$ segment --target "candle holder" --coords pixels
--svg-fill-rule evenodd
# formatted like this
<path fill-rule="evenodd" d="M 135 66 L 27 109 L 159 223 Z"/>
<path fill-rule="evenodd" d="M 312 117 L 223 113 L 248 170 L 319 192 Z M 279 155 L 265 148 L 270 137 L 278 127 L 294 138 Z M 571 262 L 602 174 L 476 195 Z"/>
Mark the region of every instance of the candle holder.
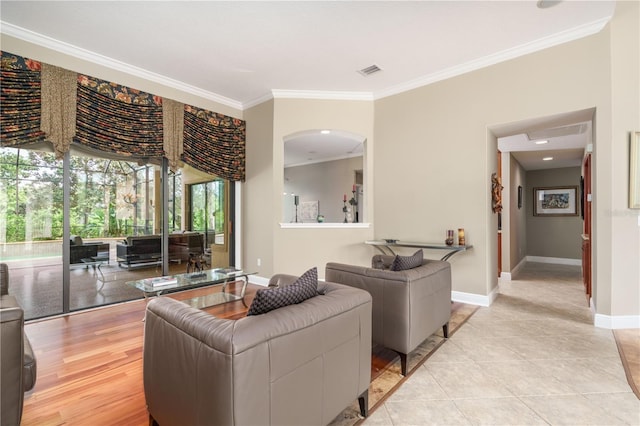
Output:
<path fill-rule="evenodd" d="M 298 223 L 298 213 L 299 197 L 298 195 L 294 195 L 295 214 L 295 223 Z"/>
<path fill-rule="evenodd" d="M 464 228 L 459 228 L 458 231 L 458 244 L 462 246 L 464 246 L 466 242 L 465 239 L 465 233 Z"/>
<path fill-rule="evenodd" d="M 342 211 L 344 212 L 344 219 L 343 223 L 348 223 L 347 218 L 347 214 L 348 210 L 346 204 L 346 199 L 347 198 L 343 199 L 343 207 Z"/>
<path fill-rule="evenodd" d="M 446 238 L 445 242 L 447 246 L 452 246 L 454 243 L 454 230 L 447 230 Z"/>
<path fill-rule="evenodd" d="M 352 197 L 349 201 L 349 204 L 354 207 L 353 208 L 355 213 L 354 219 L 354 222 L 357 223 L 358 221 L 358 212 L 357 207 L 358 203 L 356 197 L 356 191 L 355 186 L 354 184 L 354 188 L 352 191 L 353 196 Z"/>

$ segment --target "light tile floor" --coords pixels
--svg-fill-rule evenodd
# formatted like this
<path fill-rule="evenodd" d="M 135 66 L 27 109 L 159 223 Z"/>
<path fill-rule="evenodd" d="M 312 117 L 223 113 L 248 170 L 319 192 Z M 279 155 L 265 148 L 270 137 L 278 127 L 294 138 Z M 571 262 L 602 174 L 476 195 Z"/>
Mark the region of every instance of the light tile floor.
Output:
<path fill-rule="evenodd" d="M 490 307 L 481 308 L 392 395 L 363 422 L 367 425 L 640 425 L 640 403 L 627 382 L 612 330 L 594 328 L 591 312 L 587 305 L 581 278 L 580 267 L 529 262 L 512 282 L 500 282 L 500 295 Z"/>

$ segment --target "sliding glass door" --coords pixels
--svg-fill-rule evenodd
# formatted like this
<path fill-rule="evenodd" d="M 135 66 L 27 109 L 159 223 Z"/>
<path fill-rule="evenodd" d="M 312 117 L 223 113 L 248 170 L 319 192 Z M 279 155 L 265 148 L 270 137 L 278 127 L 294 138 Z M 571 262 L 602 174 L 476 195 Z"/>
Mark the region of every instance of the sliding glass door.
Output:
<path fill-rule="evenodd" d="M 9 270 L 9 293 L 15 296 L 24 310 L 27 319 L 58 314 L 63 311 L 63 269 L 61 240 L 63 231 L 63 161 L 57 161 L 52 153 L 33 150 L 9 148 L 0 148 L 0 262 L 8 264 Z"/>
<path fill-rule="evenodd" d="M 184 229 L 182 221 L 182 173 L 168 174 L 169 197 L 165 212 L 161 201 L 161 167 L 156 165 L 86 154 L 72 148 L 67 162 L 55 159 L 54 153 L 37 149 L 0 148 L 0 261 L 9 267 L 9 293 L 15 296 L 25 311 L 25 319 L 32 319 L 140 298 L 141 294 L 125 282 L 162 275 L 161 228 L 163 213 L 167 217 L 170 232 Z M 168 273 L 184 272 L 185 265 L 173 262 Z M 68 186 L 65 199 L 65 166 L 68 174 Z"/>
<path fill-rule="evenodd" d="M 140 293 L 125 282 L 159 275 L 158 269 L 160 253 L 135 269 L 127 256 L 127 242 L 132 236 L 153 234 L 155 221 L 154 210 L 157 206 L 154 201 L 156 167 L 152 165 L 141 165 L 136 162 L 95 157 L 72 151 L 70 166 L 69 248 L 70 290 L 69 306 L 71 311 L 140 298 Z"/>

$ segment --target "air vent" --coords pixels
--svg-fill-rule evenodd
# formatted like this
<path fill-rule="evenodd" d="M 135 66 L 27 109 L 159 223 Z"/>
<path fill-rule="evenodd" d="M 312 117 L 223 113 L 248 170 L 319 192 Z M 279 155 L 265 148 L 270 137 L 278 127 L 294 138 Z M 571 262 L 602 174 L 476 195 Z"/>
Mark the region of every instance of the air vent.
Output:
<path fill-rule="evenodd" d="M 368 76 L 383 70 L 376 65 L 374 64 L 372 65 L 357 71 L 359 73 L 364 76 Z"/>
<path fill-rule="evenodd" d="M 579 124 L 566 126 L 529 132 L 527 134 L 529 140 L 547 139 L 555 137 L 560 137 L 564 136 L 575 135 L 583 133 L 588 129 L 587 124 L 583 123 Z"/>

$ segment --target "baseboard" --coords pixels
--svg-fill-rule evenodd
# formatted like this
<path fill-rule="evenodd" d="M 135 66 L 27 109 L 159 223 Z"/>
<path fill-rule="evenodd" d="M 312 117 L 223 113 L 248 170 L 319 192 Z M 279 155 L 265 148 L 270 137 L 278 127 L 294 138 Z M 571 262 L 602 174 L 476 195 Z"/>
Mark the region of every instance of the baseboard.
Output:
<path fill-rule="evenodd" d="M 511 281 L 517 274 L 522 267 L 526 264 L 527 260 L 526 256 L 509 272 L 502 272 L 499 278 L 502 281 Z"/>
<path fill-rule="evenodd" d="M 257 275 L 250 275 L 249 277 L 249 281 L 250 283 L 262 286 L 267 287 L 269 282 L 269 278 L 262 277 Z"/>
<path fill-rule="evenodd" d="M 500 276 L 499 277 L 499 281 L 512 281 L 512 273 L 510 272 L 501 272 Z"/>
<path fill-rule="evenodd" d="M 452 291 L 452 301 L 475 305 L 487 307 L 491 305 L 495 300 L 499 293 L 499 289 L 497 286 L 489 293 L 491 294 L 485 296 L 471 293 L 460 292 L 456 291 Z"/>
<path fill-rule="evenodd" d="M 597 327 L 607 329 L 636 329 L 640 328 L 640 315 L 628 315 L 612 316 L 599 314 L 595 314 L 594 319 L 594 325 Z"/>
<path fill-rule="evenodd" d="M 526 261 L 529 262 L 547 263 L 554 264 L 570 265 L 575 266 L 582 266 L 582 259 L 560 258 L 550 257 L 530 256 L 526 256 Z"/>

